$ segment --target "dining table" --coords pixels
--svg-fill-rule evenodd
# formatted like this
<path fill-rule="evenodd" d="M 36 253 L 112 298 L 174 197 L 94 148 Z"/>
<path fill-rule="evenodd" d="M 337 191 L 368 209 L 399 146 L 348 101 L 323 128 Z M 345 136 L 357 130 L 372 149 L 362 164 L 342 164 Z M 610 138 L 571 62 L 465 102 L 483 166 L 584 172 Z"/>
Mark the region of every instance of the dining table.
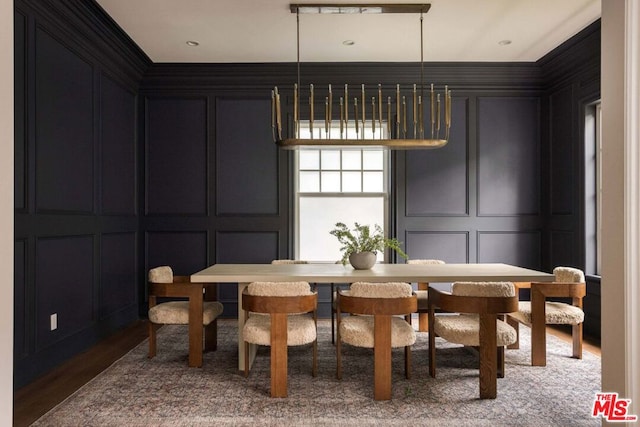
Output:
<path fill-rule="evenodd" d="M 258 347 L 254 345 L 249 346 L 249 354 L 245 354 L 243 331 L 245 316 L 242 306 L 242 293 L 249 283 L 258 281 L 279 282 L 305 281 L 310 283 L 319 284 L 367 282 L 447 283 L 459 281 L 499 281 L 522 282 L 550 282 L 554 280 L 554 274 L 502 263 L 462 263 L 440 264 L 376 264 L 371 269 L 358 270 L 348 265 L 318 262 L 303 264 L 215 264 L 191 275 L 191 280 L 194 284 L 205 283 L 217 283 L 222 286 L 237 286 L 238 304 L 238 370 L 244 371 L 245 357 L 249 357 L 249 367 L 251 367 Z M 198 343 L 190 343 L 190 351 L 202 351 L 202 340 Z M 190 317 L 189 321 L 194 328 L 201 319 Z"/>

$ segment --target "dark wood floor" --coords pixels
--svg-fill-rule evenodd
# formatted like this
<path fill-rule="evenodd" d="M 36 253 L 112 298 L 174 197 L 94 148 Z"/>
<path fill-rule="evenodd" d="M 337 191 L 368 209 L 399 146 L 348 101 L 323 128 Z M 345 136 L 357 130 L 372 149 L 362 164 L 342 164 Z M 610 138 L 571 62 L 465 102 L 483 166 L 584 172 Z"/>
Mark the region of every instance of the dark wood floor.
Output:
<path fill-rule="evenodd" d="M 145 321 L 138 321 L 107 338 L 88 350 L 76 356 L 42 377 L 14 392 L 14 427 L 28 426 L 77 390 L 86 383 L 123 356 L 147 337 L 147 327 Z"/>
<path fill-rule="evenodd" d="M 63 364 L 47 374 L 15 392 L 14 397 L 14 427 L 28 426 L 58 404 L 141 342 L 147 337 L 146 321 L 138 321 Z M 600 356 L 600 342 L 584 337 L 584 349 Z M 565 340 L 571 342 L 570 330 L 563 328 L 547 328 L 547 332 Z"/>

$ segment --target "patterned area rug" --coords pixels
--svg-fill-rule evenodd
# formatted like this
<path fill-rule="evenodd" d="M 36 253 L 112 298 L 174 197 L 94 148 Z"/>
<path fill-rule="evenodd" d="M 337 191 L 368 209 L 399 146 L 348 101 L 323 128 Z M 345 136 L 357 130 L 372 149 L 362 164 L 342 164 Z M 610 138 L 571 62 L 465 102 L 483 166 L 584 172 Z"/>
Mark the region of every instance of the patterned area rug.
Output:
<path fill-rule="evenodd" d="M 158 337 L 158 354 L 153 360 L 146 357 L 147 345 L 145 341 L 36 422 L 35 426 L 211 426 L 215 425 L 306 426 L 385 426 L 389 425 L 464 426 L 599 426 L 601 421 L 590 416 L 594 396 L 600 389 L 600 358 L 585 351 L 582 360 L 571 359 L 571 345 L 549 335 L 547 367 L 530 367 L 529 329 L 521 326 L 521 350 L 506 350 L 506 377 L 498 380 L 498 397 L 494 400 L 480 400 L 476 351 L 437 340 L 437 379 L 428 376 L 427 333 L 420 333 L 413 349 L 412 380 L 404 379 L 403 350 L 393 351 L 393 400 L 381 402 L 373 400 L 373 351 L 343 346 L 343 379 L 339 382 L 335 376 L 335 348 L 331 343 L 331 330 L 329 320 L 319 321 L 319 372 L 316 378 L 311 377 L 311 346 L 291 347 L 289 351 L 289 398 L 273 399 L 269 397 L 269 348 L 261 346 L 250 376 L 246 379 L 237 370 L 237 322 L 223 319 L 219 324 L 218 351 L 205 354 L 203 368 L 187 368 L 187 331 L 185 327 L 167 326 L 160 329 Z"/>

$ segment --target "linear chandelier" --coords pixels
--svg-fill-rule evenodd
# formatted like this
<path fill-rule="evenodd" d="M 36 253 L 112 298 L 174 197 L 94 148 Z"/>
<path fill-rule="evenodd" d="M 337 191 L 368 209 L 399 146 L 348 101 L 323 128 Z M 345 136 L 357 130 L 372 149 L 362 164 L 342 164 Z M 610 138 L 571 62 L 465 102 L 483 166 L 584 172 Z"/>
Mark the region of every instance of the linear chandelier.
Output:
<path fill-rule="evenodd" d="M 283 129 L 281 96 L 277 86 L 271 91 L 271 124 L 273 139 L 280 148 L 293 149 L 308 146 L 365 146 L 388 147 L 392 149 L 430 149 L 443 147 L 449 140 L 451 121 L 451 91 L 445 85 L 443 93 L 437 93 L 432 83 L 426 95 L 424 81 L 423 29 L 423 16 L 430 8 L 431 4 L 290 4 L 291 13 L 296 13 L 297 23 L 297 81 L 293 89 L 293 138 L 283 138 Z M 370 14 L 375 13 L 420 13 L 420 83 L 406 87 L 398 84 L 389 91 L 380 84 L 375 87 L 367 87 L 362 84 L 353 89 L 346 84 L 337 91 L 329 84 L 325 93 L 321 94 L 313 84 L 309 85 L 308 94 L 303 97 L 300 82 L 300 14 Z M 301 138 L 301 120 L 300 107 L 303 100 L 309 105 L 308 135 Z M 325 108 L 319 121 L 315 111 L 317 102 Z M 429 120 L 425 123 L 423 111 L 427 102 L 429 103 Z M 411 107 L 411 118 L 408 113 L 407 104 Z"/>

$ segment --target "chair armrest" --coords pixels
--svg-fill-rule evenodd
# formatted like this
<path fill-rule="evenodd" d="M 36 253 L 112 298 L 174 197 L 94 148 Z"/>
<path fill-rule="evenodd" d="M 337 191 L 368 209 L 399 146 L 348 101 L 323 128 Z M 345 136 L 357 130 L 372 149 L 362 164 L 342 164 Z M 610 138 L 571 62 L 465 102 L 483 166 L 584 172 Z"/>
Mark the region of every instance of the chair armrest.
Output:
<path fill-rule="evenodd" d="M 577 283 L 557 282 L 533 282 L 531 285 L 532 292 L 538 292 L 545 297 L 559 297 L 582 298 L 586 295 L 586 284 L 578 282 Z"/>
<path fill-rule="evenodd" d="M 510 313 L 518 310 L 518 296 L 506 297 L 466 296 L 455 295 L 429 287 L 429 303 L 430 309 L 437 307 L 446 311 L 464 313 L 490 314 Z"/>

